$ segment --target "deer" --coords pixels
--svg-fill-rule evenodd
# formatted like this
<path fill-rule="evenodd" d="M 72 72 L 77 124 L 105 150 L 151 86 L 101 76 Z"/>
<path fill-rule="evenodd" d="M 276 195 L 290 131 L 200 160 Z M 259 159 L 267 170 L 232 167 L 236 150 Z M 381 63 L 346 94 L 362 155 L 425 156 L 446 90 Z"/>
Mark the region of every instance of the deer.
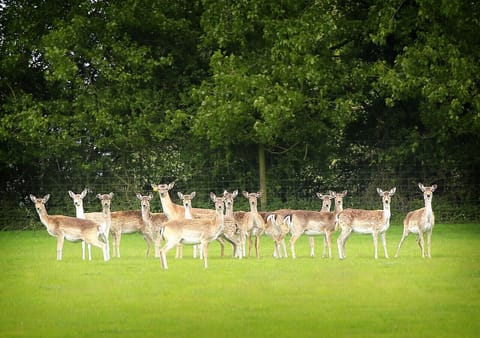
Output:
<path fill-rule="evenodd" d="M 409 212 L 404 219 L 403 223 L 404 227 L 403 233 L 396 252 L 395 257 L 396 259 L 398 257 L 400 249 L 407 236 L 411 233 L 417 234 L 417 241 L 421 251 L 422 259 L 426 257 L 431 258 L 431 238 L 435 220 L 434 213 L 432 209 L 432 204 L 433 192 L 437 189 L 437 185 L 433 185 L 429 187 L 425 187 L 422 183 L 418 183 L 418 186 L 423 193 L 425 207 Z M 427 251 L 425 254 L 424 240 L 423 233 L 426 233 L 427 237 Z"/>
<path fill-rule="evenodd" d="M 215 205 L 215 214 L 212 218 L 192 219 L 172 219 L 167 221 L 164 225 L 163 236 L 166 242 L 160 251 L 161 261 L 161 267 L 167 271 L 168 267 L 166 256 L 168 251 L 181 243 L 186 244 L 200 244 L 203 251 L 204 268 L 208 269 L 208 246 L 210 242 L 218 238 L 223 231 L 224 225 L 224 197 L 217 197 L 212 191 L 209 196 Z"/>
<path fill-rule="evenodd" d="M 339 213 L 338 218 L 338 225 L 341 229 L 341 233 L 338 238 L 337 241 L 339 257 L 342 260 L 346 258 L 345 251 L 345 243 L 352 232 L 363 234 L 372 234 L 374 247 L 374 258 L 378 260 L 377 246 L 378 248 L 378 235 L 382 236 L 381 237 L 384 250 L 385 258 L 389 259 L 386 243 L 386 231 L 389 229 L 391 213 L 390 209 L 391 197 L 397 192 L 395 187 L 388 191 L 384 191 L 377 187 L 377 192 L 382 199 L 383 206 L 383 210 L 346 209 Z"/>
<path fill-rule="evenodd" d="M 250 212 L 240 212 L 234 213 L 237 223 L 240 229 L 240 232 L 248 235 L 249 240 L 248 257 L 251 253 L 252 241 L 252 237 L 256 237 L 255 242 L 256 259 L 260 258 L 260 240 L 265 230 L 265 223 L 262 217 L 258 212 L 257 207 L 257 199 L 261 197 L 262 193 L 260 191 L 256 193 L 248 193 L 247 191 L 243 191 L 242 193 L 244 197 L 248 199 L 250 207 Z"/>
<path fill-rule="evenodd" d="M 113 198 L 113 191 L 109 194 L 97 194 L 96 197 L 100 200 L 102 207 L 102 212 L 98 212 L 84 213 L 83 200 L 86 196 L 88 192 L 86 188 L 79 194 L 77 194 L 72 191 L 68 191 L 69 196 L 72 198 L 76 211 L 76 217 L 79 218 L 92 220 L 104 228 L 103 232 L 107 246 L 108 250 L 108 254 L 110 257 L 109 242 L 109 236 L 111 224 L 111 201 Z M 82 258 L 85 259 L 85 243 L 86 242 L 82 241 Z M 88 245 L 88 252 L 89 260 L 91 260 L 91 245 Z"/>
<path fill-rule="evenodd" d="M 289 229 L 285 222 L 277 222 L 279 215 L 274 212 L 258 212 L 264 220 L 265 224 L 265 234 L 270 237 L 271 237 L 274 242 L 274 249 L 273 258 L 284 258 L 288 257 L 285 241 L 285 236 L 289 233 Z M 279 218 L 283 219 L 282 217 Z"/>
<path fill-rule="evenodd" d="M 174 186 L 176 182 L 172 182 L 168 184 L 151 184 L 153 191 L 157 191 L 160 198 L 163 211 L 169 220 L 178 219 L 185 219 L 185 207 L 174 203 L 171 199 L 169 192 Z M 201 218 L 210 218 L 215 215 L 215 211 L 210 209 L 195 208 L 191 208 L 190 212 L 194 219 Z M 224 257 L 224 243 L 223 239 L 219 238 L 216 240 L 220 243 L 221 249 L 221 256 Z"/>
<path fill-rule="evenodd" d="M 225 189 L 223 194 L 225 207 L 224 225 L 223 236 L 229 242 L 233 245 L 234 249 L 233 256 L 240 259 L 244 257 L 244 251 L 245 234 L 241 232 L 238 226 L 235 218 L 233 209 L 234 201 L 238 194 L 238 190 L 234 190 L 231 194 Z"/>
<path fill-rule="evenodd" d="M 105 262 L 109 260 L 108 249 L 105 243 L 99 240 L 99 235 L 103 234 L 103 228 L 91 220 L 83 219 L 75 217 L 71 217 L 62 215 L 48 215 L 46 208 L 46 204 L 50 198 L 50 194 L 45 195 L 43 198 L 38 198 L 30 193 L 30 199 L 35 205 L 36 210 L 42 223 L 46 228 L 48 233 L 52 236 L 57 238 L 57 260 L 62 260 L 63 247 L 65 238 L 69 241 L 83 241 L 89 244 L 101 248 Z"/>
<path fill-rule="evenodd" d="M 192 206 L 192 199 L 196 197 L 196 193 L 195 191 L 189 194 L 184 194 L 180 192 L 177 192 L 178 197 L 182 200 L 182 202 L 184 209 L 184 218 L 187 219 L 193 219 L 191 212 Z M 201 260 L 202 258 L 203 260 L 203 254 L 201 248 L 200 249 L 198 245 L 193 245 L 193 258 L 197 258 L 197 253 Z M 182 258 L 183 256 L 183 247 L 184 246 L 180 245 L 175 249 L 177 250 L 176 254 L 176 258 Z"/>
<path fill-rule="evenodd" d="M 161 235 L 160 235 L 163 228 L 163 224 L 167 221 L 167 217 L 162 213 L 151 213 L 150 208 L 150 201 L 153 197 L 153 194 L 151 194 L 144 196 L 137 192 L 136 197 L 140 200 L 141 206 L 142 219 L 148 232 L 151 233 L 155 244 L 155 257 L 160 257 Z"/>

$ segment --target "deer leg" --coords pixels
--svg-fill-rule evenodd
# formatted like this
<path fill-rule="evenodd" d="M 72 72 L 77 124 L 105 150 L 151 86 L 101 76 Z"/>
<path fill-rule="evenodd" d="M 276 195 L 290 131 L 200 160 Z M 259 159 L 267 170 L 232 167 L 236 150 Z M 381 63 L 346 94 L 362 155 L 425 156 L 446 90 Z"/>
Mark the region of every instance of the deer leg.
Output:
<path fill-rule="evenodd" d="M 386 232 L 383 232 L 381 235 L 382 243 L 384 250 L 384 252 L 385 258 L 389 259 L 387 258 L 389 258 L 386 242 Z"/>
<path fill-rule="evenodd" d="M 402 237 L 398 245 L 397 250 L 395 254 L 395 258 L 397 258 L 399 254 L 399 252 L 403 243 L 409 234 L 408 231 L 404 231 L 402 235 Z"/>
<path fill-rule="evenodd" d="M 324 241 L 324 246 L 323 253 L 322 257 L 325 257 L 326 253 L 326 247 L 328 250 L 328 258 L 331 258 L 332 255 L 331 250 L 331 233 L 327 231 L 325 232 Z"/>
<path fill-rule="evenodd" d="M 167 252 L 178 244 L 178 242 L 176 241 L 167 241 L 163 248 L 160 249 L 160 259 L 162 268 L 166 270 L 168 267 L 166 256 Z"/>
<path fill-rule="evenodd" d="M 57 235 L 57 260 L 62 260 L 62 252 L 64 243 L 64 239 L 63 235 L 59 235 L 58 237 Z"/>
<path fill-rule="evenodd" d="M 345 251 L 345 244 L 348 238 L 352 231 L 352 229 L 350 229 L 346 230 L 342 229 L 341 233 L 337 240 L 337 244 L 338 248 L 339 258 L 343 260 L 344 259 L 346 258 Z"/>
<path fill-rule="evenodd" d="M 255 242 L 256 256 L 257 259 L 261 258 L 260 257 L 260 236 L 261 235 L 257 234 Z"/>
<path fill-rule="evenodd" d="M 427 257 L 430 258 L 431 258 L 431 244 L 432 230 L 434 229 L 430 229 L 427 233 Z"/>
<path fill-rule="evenodd" d="M 314 237 L 310 236 L 309 237 L 310 251 L 310 255 L 311 257 L 315 257 L 314 246 L 315 246 Z"/>
<path fill-rule="evenodd" d="M 82 259 L 85 260 L 85 251 L 86 247 L 85 249 L 86 244 L 85 241 L 82 241 Z"/>
<path fill-rule="evenodd" d="M 422 256 L 423 259 L 425 256 L 424 239 L 422 229 L 419 229 L 418 238 L 418 243 L 420 247 Z"/>
<path fill-rule="evenodd" d="M 378 232 L 374 231 L 373 230 L 372 235 L 374 247 L 374 258 L 377 259 L 378 259 Z"/>
<path fill-rule="evenodd" d="M 288 256 L 285 240 L 286 239 L 282 238 L 281 243 L 281 245 L 283 249 L 283 257 L 285 258 L 289 257 Z"/>
<path fill-rule="evenodd" d="M 91 249 L 91 244 L 87 244 L 87 247 L 89 259 L 90 261 L 92 260 Z"/>
<path fill-rule="evenodd" d="M 295 242 L 298 240 L 299 236 L 300 235 L 292 235 L 291 239 L 290 240 L 290 244 L 292 256 L 295 260 L 296 256 L 295 247 Z"/>
<path fill-rule="evenodd" d="M 203 243 L 200 244 L 200 245 L 203 250 L 203 252 L 204 268 L 207 269 L 208 267 L 208 247 L 209 243 L 207 242 Z"/>

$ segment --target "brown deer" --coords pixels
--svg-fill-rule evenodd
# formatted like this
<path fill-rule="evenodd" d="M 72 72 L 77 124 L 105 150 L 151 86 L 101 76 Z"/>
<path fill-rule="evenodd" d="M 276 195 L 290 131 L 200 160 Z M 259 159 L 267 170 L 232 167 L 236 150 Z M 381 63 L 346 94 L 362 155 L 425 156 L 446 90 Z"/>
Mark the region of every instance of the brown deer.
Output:
<path fill-rule="evenodd" d="M 109 260 L 106 244 L 99 240 L 99 235 L 103 234 L 101 226 L 90 220 L 60 215 L 48 215 L 45 205 L 48 201 L 51 195 L 47 194 L 42 198 L 38 198 L 30 194 L 30 198 L 35 205 L 35 207 L 41 221 L 45 226 L 49 234 L 57 238 L 57 260 L 61 260 L 62 256 L 64 241 L 66 239 L 70 241 L 83 241 L 99 248 L 102 250 L 104 259 L 105 261 Z"/>
<path fill-rule="evenodd" d="M 427 249 L 426 256 L 431 259 L 431 239 L 433 228 L 435 224 L 435 219 L 432 204 L 433 192 L 437 189 L 437 185 L 433 185 L 429 187 L 425 187 L 422 183 L 418 183 L 419 188 L 423 192 L 425 207 L 409 212 L 403 221 L 404 227 L 403 234 L 398 246 L 395 256 L 397 258 L 402 245 L 409 233 L 417 234 L 417 241 L 421 250 L 422 257 L 425 257 L 425 250 L 423 233 L 426 233 L 427 237 Z"/>
<path fill-rule="evenodd" d="M 195 244 L 200 244 L 203 251 L 204 268 L 208 268 L 208 246 L 210 242 L 214 240 L 223 232 L 224 222 L 224 197 L 218 197 L 212 192 L 210 196 L 215 205 L 215 215 L 209 219 L 205 218 L 201 219 L 174 219 L 167 221 L 164 225 L 163 236 L 166 242 L 164 246 L 160 251 L 161 259 L 161 264 L 164 269 L 168 269 L 166 255 L 169 250 L 181 243 L 190 245 Z"/>
<path fill-rule="evenodd" d="M 372 234 L 374 246 L 374 258 L 377 259 L 378 257 L 377 249 L 378 245 L 378 235 L 381 236 L 385 257 L 389 259 L 386 243 L 386 232 L 389 228 L 391 215 L 390 206 L 391 198 L 396 191 L 395 187 L 388 191 L 383 191 L 377 187 L 377 192 L 382 199 L 383 206 L 383 210 L 344 209 L 338 216 L 338 224 L 341 230 L 341 233 L 337 240 L 339 256 L 340 259 L 345 259 L 345 243 L 352 232 L 363 234 Z"/>
<path fill-rule="evenodd" d="M 162 213 L 151 213 L 150 208 L 150 200 L 154 197 L 151 193 L 146 196 L 144 196 L 137 192 L 136 196 L 140 201 L 141 205 L 142 219 L 148 232 L 151 234 L 155 243 L 155 257 L 160 257 L 161 236 L 161 232 L 163 228 L 164 223 L 167 221 L 167 217 Z"/>

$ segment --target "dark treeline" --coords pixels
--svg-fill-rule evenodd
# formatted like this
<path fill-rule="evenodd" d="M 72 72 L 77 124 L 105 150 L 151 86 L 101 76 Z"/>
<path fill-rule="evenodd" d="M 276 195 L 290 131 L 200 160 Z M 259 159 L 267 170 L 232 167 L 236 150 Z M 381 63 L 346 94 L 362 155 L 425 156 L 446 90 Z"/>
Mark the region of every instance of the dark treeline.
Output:
<path fill-rule="evenodd" d="M 51 208 L 74 214 L 66 190 L 89 189 L 116 192 L 113 208 L 138 208 L 134 191 L 148 191 L 150 183 L 177 181 L 178 190 L 206 192 L 236 189 L 265 192 L 262 208 L 316 207 L 315 191 L 350 190 L 346 202 L 356 207 L 381 207 L 375 196 L 375 187 L 398 187 L 397 206 L 402 213 L 423 203 L 416 182 L 439 185 L 433 204 L 445 221 L 478 221 L 480 146 L 480 5 L 477 1 L 395 0 L 345 1 L 335 0 L 273 0 L 59 1 L 6 0 L 0 3 L 0 171 L 1 229 L 25 228 L 25 218 L 33 210 L 25 198 L 29 193 L 52 194 Z M 208 198 L 198 200 L 198 204 L 208 206 Z"/>

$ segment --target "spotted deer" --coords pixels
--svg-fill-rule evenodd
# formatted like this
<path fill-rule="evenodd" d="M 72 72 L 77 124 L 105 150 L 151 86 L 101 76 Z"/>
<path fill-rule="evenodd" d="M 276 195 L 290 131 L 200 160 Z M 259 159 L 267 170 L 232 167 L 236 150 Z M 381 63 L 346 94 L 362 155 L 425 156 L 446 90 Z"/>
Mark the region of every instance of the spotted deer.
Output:
<path fill-rule="evenodd" d="M 153 197 L 153 194 L 146 195 L 144 196 L 137 192 L 136 196 L 139 200 L 141 204 L 142 219 L 144 223 L 146 231 L 150 234 L 154 241 L 155 247 L 155 257 L 160 257 L 161 236 L 161 232 L 163 228 L 164 223 L 168 220 L 164 213 L 151 213 L 150 201 Z"/>
<path fill-rule="evenodd" d="M 377 259 L 378 257 L 377 249 L 378 245 L 378 235 L 381 236 L 385 257 L 389 259 L 386 243 L 386 231 L 389 229 L 391 213 L 390 209 L 391 197 L 397 192 L 395 187 L 388 191 L 383 191 L 377 187 L 377 192 L 382 199 L 383 206 L 383 210 L 344 209 L 338 216 L 338 223 L 341 233 L 337 240 L 339 259 L 346 259 L 345 250 L 345 242 L 353 231 L 360 234 L 371 234 L 373 238 L 374 250 L 374 258 Z"/>
<path fill-rule="evenodd" d="M 106 243 L 99 240 L 99 236 L 103 234 L 103 230 L 100 225 L 91 220 L 61 215 L 50 215 L 48 214 L 45 206 L 50 197 L 49 193 L 42 198 L 38 198 L 31 194 L 30 198 L 35 205 L 36 210 L 42 223 L 43 223 L 50 235 L 57 238 L 57 260 L 62 260 L 63 247 L 65 239 L 69 241 L 83 241 L 89 244 L 97 247 L 102 250 L 104 261 L 109 260 Z"/>
<path fill-rule="evenodd" d="M 200 244 L 203 251 L 204 268 L 208 268 L 208 249 L 209 243 L 217 238 L 222 233 L 224 225 L 224 197 L 216 197 L 215 193 L 210 193 L 210 196 L 215 205 L 215 212 L 214 216 L 210 218 L 192 219 L 172 219 L 167 221 L 164 225 L 163 236 L 166 242 L 160 251 L 161 261 L 161 265 L 163 269 L 168 269 L 166 255 L 169 250 L 181 243 L 190 245 L 195 244 Z"/>
<path fill-rule="evenodd" d="M 409 212 L 403 221 L 404 227 L 403 233 L 396 252 L 395 257 L 398 257 L 400 249 L 407 236 L 411 233 L 417 234 L 417 240 L 423 258 L 426 256 L 431 259 L 431 239 L 433 228 L 435 224 L 435 219 L 432 204 L 433 192 L 437 189 L 437 185 L 433 185 L 429 187 L 425 187 L 422 183 L 418 183 L 418 186 L 423 193 L 425 207 Z M 424 237 L 425 232 L 427 236 L 427 250 L 425 254 Z"/>
<path fill-rule="evenodd" d="M 85 189 L 79 194 L 77 194 L 72 191 L 68 191 L 69 195 L 72 199 L 76 210 L 76 218 L 88 219 L 93 221 L 101 226 L 103 230 L 102 230 L 108 250 L 108 254 L 110 257 L 109 242 L 109 236 L 111 224 L 111 201 L 113 198 L 113 193 L 107 194 L 97 194 L 96 197 L 100 200 L 102 207 L 102 212 L 95 212 L 85 213 L 84 211 L 83 200 L 86 196 L 89 190 Z M 85 243 L 86 242 L 82 241 L 82 258 L 85 259 Z M 91 260 L 91 245 L 88 245 L 88 252 L 89 260 Z"/>

